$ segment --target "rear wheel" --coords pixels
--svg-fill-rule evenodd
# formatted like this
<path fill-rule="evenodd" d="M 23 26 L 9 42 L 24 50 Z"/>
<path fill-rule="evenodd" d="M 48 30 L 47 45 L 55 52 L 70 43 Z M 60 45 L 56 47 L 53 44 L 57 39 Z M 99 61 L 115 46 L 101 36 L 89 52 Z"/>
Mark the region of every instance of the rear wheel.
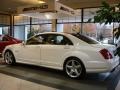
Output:
<path fill-rule="evenodd" d="M 67 75 L 71 78 L 77 79 L 75 78 L 79 78 L 83 77 L 81 78 L 85 77 L 86 74 L 84 66 L 81 61 L 77 58 L 72 58 L 68 60 L 67 60 L 64 65 L 64 70 Z"/>
<path fill-rule="evenodd" d="M 15 59 L 13 53 L 10 51 L 6 51 L 4 55 L 4 59 L 7 64 L 11 65 L 15 64 Z"/>

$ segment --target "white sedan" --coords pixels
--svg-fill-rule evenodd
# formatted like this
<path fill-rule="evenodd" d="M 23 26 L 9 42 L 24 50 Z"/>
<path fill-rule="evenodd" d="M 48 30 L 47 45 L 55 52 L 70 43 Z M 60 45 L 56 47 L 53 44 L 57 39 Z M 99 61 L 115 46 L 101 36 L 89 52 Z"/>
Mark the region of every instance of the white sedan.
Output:
<path fill-rule="evenodd" d="M 4 59 L 8 65 L 9 64 L 12 65 L 16 63 L 17 62 L 30 64 L 39 65 L 45 67 L 62 70 L 65 71 L 65 72 L 69 77 L 74 78 L 84 77 L 88 72 L 92 73 L 96 73 L 107 72 L 113 70 L 119 63 L 119 58 L 113 54 L 114 46 L 110 45 L 103 45 L 96 41 L 92 39 L 82 35 L 78 34 L 71 34 L 52 32 L 48 32 L 50 33 L 44 33 L 36 35 L 27 40 L 27 42 L 20 44 L 7 46 L 4 51 L 3 54 Z"/>

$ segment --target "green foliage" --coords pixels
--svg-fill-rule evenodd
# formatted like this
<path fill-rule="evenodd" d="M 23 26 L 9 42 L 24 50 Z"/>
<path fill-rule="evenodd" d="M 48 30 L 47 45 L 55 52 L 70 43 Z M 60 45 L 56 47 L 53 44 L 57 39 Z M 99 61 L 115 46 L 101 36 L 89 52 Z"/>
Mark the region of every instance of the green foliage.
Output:
<path fill-rule="evenodd" d="M 96 15 L 94 17 L 94 23 L 98 23 L 103 24 L 101 23 L 110 24 L 114 22 L 119 23 L 120 23 L 120 3 L 119 4 L 110 6 L 109 4 L 104 1 L 102 3 L 102 7 L 100 7 L 100 8 L 97 12 L 96 10 Z M 117 37 L 117 40 L 120 35 L 120 27 L 116 28 L 114 30 L 115 34 L 114 32 L 116 39 Z M 91 22 L 92 19 L 91 18 L 87 21 L 90 22 Z M 119 11 L 115 10 L 118 9 Z"/>
<path fill-rule="evenodd" d="M 102 7 L 99 7 L 101 8 L 97 11 L 95 16 L 94 17 L 94 22 L 97 23 L 99 22 L 101 24 L 103 23 L 108 24 L 112 24 L 110 23 L 115 22 L 120 23 L 120 12 L 118 12 L 114 9 L 119 8 L 120 8 L 120 4 L 111 6 L 107 3 L 105 2 L 106 1 L 102 2 Z"/>

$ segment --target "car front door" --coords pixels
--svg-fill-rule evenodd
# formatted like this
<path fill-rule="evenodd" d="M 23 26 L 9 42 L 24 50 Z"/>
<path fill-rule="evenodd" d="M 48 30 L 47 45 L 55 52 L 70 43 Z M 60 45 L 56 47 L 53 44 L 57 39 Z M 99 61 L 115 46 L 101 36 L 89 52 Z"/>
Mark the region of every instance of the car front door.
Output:
<path fill-rule="evenodd" d="M 72 50 L 73 48 L 73 43 L 66 37 L 62 35 L 56 34 L 50 34 L 46 35 L 47 38 L 46 43 L 41 46 L 41 63 L 43 66 L 54 67 L 52 66 L 59 67 L 60 67 L 60 66 L 62 63 L 61 57 L 67 53 L 68 52 Z"/>
<path fill-rule="evenodd" d="M 19 49 L 18 52 L 18 59 L 21 61 L 26 62 L 35 63 L 39 64 L 40 62 L 40 47 L 41 43 L 39 38 L 37 37 L 39 36 L 34 36 L 36 37 L 33 37 L 27 41 L 25 45 L 24 44 L 20 44 L 22 45 L 17 49 Z"/>

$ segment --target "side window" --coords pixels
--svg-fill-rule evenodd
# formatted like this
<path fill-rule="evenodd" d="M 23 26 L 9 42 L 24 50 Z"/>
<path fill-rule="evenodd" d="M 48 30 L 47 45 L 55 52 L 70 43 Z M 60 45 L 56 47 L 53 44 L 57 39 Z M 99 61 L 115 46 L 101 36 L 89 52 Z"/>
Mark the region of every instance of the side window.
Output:
<path fill-rule="evenodd" d="M 36 45 L 40 44 L 51 45 L 73 45 L 73 43 L 66 37 L 62 35 L 52 34 L 43 34 L 41 35 L 40 35 L 33 37 L 32 38 L 28 40 L 26 44 L 29 45 Z"/>
<path fill-rule="evenodd" d="M 40 34 L 39 36 L 32 37 L 31 39 L 27 40 L 27 43 L 25 44 L 30 45 L 36 45 L 43 44 L 43 38 Z"/>
<path fill-rule="evenodd" d="M 66 37 L 61 35 L 57 35 L 56 38 L 56 45 L 73 45 L 73 43 Z"/>
<path fill-rule="evenodd" d="M 44 37 L 46 37 L 46 42 L 44 39 L 45 43 L 46 44 L 51 44 L 51 45 L 55 44 L 56 40 L 55 35 L 53 34 L 48 34 Z"/>

